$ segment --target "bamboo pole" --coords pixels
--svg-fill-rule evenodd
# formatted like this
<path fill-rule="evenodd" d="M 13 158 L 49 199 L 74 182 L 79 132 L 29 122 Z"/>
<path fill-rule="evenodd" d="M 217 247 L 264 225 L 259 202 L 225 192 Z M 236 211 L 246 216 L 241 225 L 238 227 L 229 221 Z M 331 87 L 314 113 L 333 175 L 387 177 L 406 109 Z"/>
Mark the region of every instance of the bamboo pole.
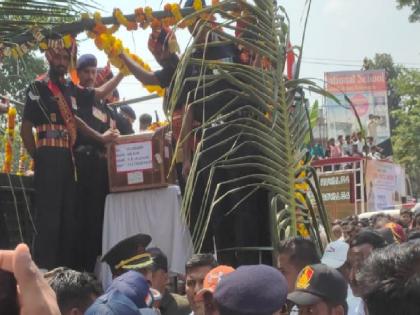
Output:
<path fill-rule="evenodd" d="M 61 24 L 49 30 L 44 30 L 40 31 L 45 35 L 52 34 L 59 34 L 63 35 L 68 34 L 76 35 L 84 31 L 91 30 L 95 25 L 95 20 L 90 18 L 88 19 L 84 19 L 76 22 Z M 7 41 L 16 44 L 21 44 L 25 43 L 34 39 L 32 32 L 28 32 L 18 36 L 12 37 Z M 172 16 L 171 12 L 165 11 L 153 11 L 153 16 L 158 19 L 161 19 Z M 102 18 L 101 20 L 103 25 L 118 24 L 117 20 L 112 16 Z M 184 8 L 180 10 L 183 17 L 185 17 L 197 11 L 192 8 Z M 223 6 L 224 10 L 232 10 L 238 7 L 236 4 L 231 3 Z M 125 15 L 125 17 L 130 21 L 135 21 L 135 14 Z"/>
<path fill-rule="evenodd" d="M 149 95 L 132 99 L 109 103 L 108 106 L 113 107 L 120 107 L 120 106 L 132 104 L 141 102 L 153 99 L 159 98 L 161 97 L 157 94 L 156 93 Z"/>

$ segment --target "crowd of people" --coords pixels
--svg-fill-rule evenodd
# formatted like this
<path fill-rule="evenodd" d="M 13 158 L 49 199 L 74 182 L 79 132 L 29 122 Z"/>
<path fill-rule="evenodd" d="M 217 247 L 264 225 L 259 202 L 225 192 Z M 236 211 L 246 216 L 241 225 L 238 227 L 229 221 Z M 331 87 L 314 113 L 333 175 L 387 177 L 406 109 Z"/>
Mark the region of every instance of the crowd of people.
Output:
<path fill-rule="evenodd" d="M 184 281 L 181 287 L 173 283 L 166 255 L 157 247 L 148 248 L 152 237 L 141 233 L 119 242 L 102 259 L 111 266 L 113 280 L 109 288 L 103 288 L 92 274 L 61 267 L 42 273 L 33 262 L 27 246 L 22 244 L 13 251 L 0 251 L 0 309 L 2 314 L 28 314 L 98 315 L 102 314 L 115 315 L 147 314 L 156 315 L 270 315 L 303 314 L 326 315 L 415 315 L 420 311 L 420 224 L 420 213 L 402 209 L 398 219 L 391 218 L 383 214 L 364 220 L 351 217 L 333 223 L 332 232 L 335 240 L 328 244 L 322 254 L 311 239 L 300 237 L 292 237 L 280 242 L 276 248 L 276 266 L 260 265 L 239 266 L 236 270 L 232 266 L 220 265 L 213 254 L 195 254 L 186 262 L 185 275 L 179 275 Z"/>
<path fill-rule="evenodd" d="M 362 132 L 355 132 L 351 135 L 345 135 L 347 136 L 339 135 L 336 139 L 332 138 L 328 139 L 326 146 L 321 145 L 320 143 L 315 143 L 310 149 L 311 156 L 316 160 L 328 158 L 355 157 L 368 157 L 374 159 L 381 159 L 386 157 L 382 153 L 384 150 L 375 143 L 375 138 L 371 136 L 366 137 L 366 141 L 363 139 Z"/>

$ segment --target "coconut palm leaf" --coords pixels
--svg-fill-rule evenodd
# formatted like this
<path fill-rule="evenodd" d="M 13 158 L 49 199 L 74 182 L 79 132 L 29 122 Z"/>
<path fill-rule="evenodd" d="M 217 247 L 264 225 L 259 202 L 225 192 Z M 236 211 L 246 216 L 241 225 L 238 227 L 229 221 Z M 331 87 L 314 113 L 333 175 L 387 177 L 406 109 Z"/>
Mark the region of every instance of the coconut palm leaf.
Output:
<path fill-rule="evenodd" d="M 317 184 L 311 184 L 316 173 L 304 162 L 306 154 L 304 142 L 310 126 L 304 106 L 294 103 L 294 93 L 302 84 L 320 90 L 314 82 L 295 78 L 289 81 L 284 77 L 284 71 L 289 33 L 288 19 L 284 9 L 271 0 L 256 0 L 252 2 L 227 0 L 195 14 L 196 16 L 204 13 L 219 14 L 223 19 L 218 28 L 211 27 L 211 22 L 198 23 L 195 30 L 198 35 L 193 38 L 178 66 L 172 88 L 172 94 L 169 100 L 169 115 L 179 102 L 185 102 L 185 89 L 191 97 L 186 107 L 203 115 L 203 123 L 178 142 L 177 147 L 181 147 L 191 136 L 200 135 L 201 140 L 195 152 L 182 206 L 183 213 L 191 225 L 193 242 L 197 251 L 201 250 L 213 213 L 222 209 L 226 216 L 241 210 L 241 205 L 259 191 L 266 191 L 272 224 L 270 232 L 273 242 L 288 236 L 297 235 L 303 228 L 322 248 L 318 225 L 323 224 L 328 233 L 327 218 Z M 227 43 L 244 47 L 255 54 L 255 63 L 250 65 L 193 58 L 192 53 L 196 49 L 220 46 Z M 246 36 L 237 37 L 232 34 L 238 20 L 246 25 Z M 223 5 L 237 3 L 243 14 L 223 11 Z M 194 66 L 201 68 L 201 73 L 185 78 L 187 69 Z M 312 206 L 307 195 L 310 190 L 316 196 L 317 210 Z M 206 103 L 221 105 L 206 116 Z M 218 35 L 218 40 L 208 40 L 214 33 Z M 208 39 L 203 43 L 197 40 L 201 35 Z M 230 199 L 236 200 L 235 204 L 225 202 Z M 231 209 L 225 209 L 228 203 Z"/>

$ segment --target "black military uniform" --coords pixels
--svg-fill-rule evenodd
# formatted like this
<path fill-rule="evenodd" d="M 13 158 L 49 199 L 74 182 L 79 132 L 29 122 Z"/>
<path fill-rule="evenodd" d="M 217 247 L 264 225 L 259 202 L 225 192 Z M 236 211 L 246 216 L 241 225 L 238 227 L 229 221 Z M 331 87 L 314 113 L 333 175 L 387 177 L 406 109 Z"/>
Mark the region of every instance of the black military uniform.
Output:
<path fill-rule="evenodd" d="M 252 100 L 233 92 L 238 88 L 227 80 L 214 81 L 211 75 L 216 74 L 213 69 L 196 64 L 189 64 L 186 68 L 181 92 L 175 107 L 175 111 L 181 109 L 186 104 L 192 104 L 193 119 L 197 124 L 202 124 L 218 114 L 236 112 L 214 126 L 210 126 L 197 136 L 202 142 L 200 157 L 197 162 L 197 167 L 200 171 L 195 173 L 194 188 L 190 208 L 190 229 L 193 234 L 198 222 L 198 217 L 202 215 L 211 217 L 201 251 L 206 252 L 212 251 L 215 243 L 218 250 L 236 247 L 254 247 L 270 245 L 267 195 L 265 191 L 259 190 L 247 196 L 253 188 L 245 188 L 230 195 L 217 205 L 210 214 L 210 208 L 211 200 L 203 200 L 203 192 L 208 189 L 210 198 L 215 195 L 217 184 L 228 180 L 251 175 L 257 171 L 250 168 L 216 168 L 209 189 L 208 187 L 210 171 L 208 165 L 220 158 L 233 148 L 237 149 L 230 155 L 230 159 L 248 157 L 246 163 L 258 162 L 249 156 L 257 156 L 261 154 L 246 142 L 252 141 L 249 136 L 241 135 L 242 131 L 233 125 L 227 125 L 223 123 L 232 120 L 252 117 L 253 113 L 248 110 L 240 110 L 246 105 L 254 106 Z M 234 45 L 228 43 L 216 47 L 210 46 L 205 49 L 195 49 L 190 57 L 195 59 L 218 60 L 224 62 L 239 63 L 238 57 L 240 53 Z M 219 258 L 222 262 L 230 265 L 251 264 L 259 263 L 258 253 L 235 252 L 219 253 Z M 257 181 L 252 179 L 244 180 L 231 184 L 225 184 L 219 187 L 218 198 L 231 189 L 253 185 Z M 175 67 L 167 67 L 155 73 L 162 86 L 170 85 Z M 210 95 L 224 89 L 228 90 L 207 101 L 196 102 L 206 95 Z M 202 74 L 208 76 L 197 84 L 197 79 Z M 227 214 L 229 210 L 234 208 L 237 204 L 241 204 L 234 212 Z M 217 41 L 217 35 L 210 34 L 212 40 Z M 264 257 L 265 261 L 269 262 L 272 257 Z M 192 5 L 192 1 L 187 1 L 186 6 Z M 225 104 L 229 104 L 229 108 L 224 108 Z"/>
<path fill-rule="evenodd" d="M 146 234 L 137 234 L 124 239 L 115 245 L 102 257 L 101 261 L 107 263 L 110 267 L 113 278 L 118 276 L 130 270 L 142 271 L 142 269 L 152 269 L 153 261 L 151 254 L 146 252 L 146 247 L 151 243 L 151 237 Z"/>
<path fill-rule="evenodd" d="M 38 233 L 35 237 L 35 249 L 34 254 L 36 263 L 42 268 L 50 269 L 60 266 L 74 267 L 75 247 L 75 174 L 72 156 L 70 133 L 62 116 L 59 105 L 51 90 L 52 85 L 58 87 L 65 99 L 68 110 L 71 115 L 76 108 L 78 103 L 92 103 L 94 99 L 94 90 L 77 87 L 70 81 L 61 82 L 59 78 L 50 71 L 50 73 L 31 84 L 28 90 L 23 116 L 23 120 L 30 121 L 36 129 L 37 135 L 37 147 L 34 158 L 35 164 L 34 186 L 35 190 L 35 221 Z"/>
<path fill-rule="evenodd" d="M 102 239 L 102 233 L 105 199 L 109 191 L 106 153 L 106 149 L 104 145 L 79 133 L 74 151 L 77 170 L 77 215 L 79 232 L 78 235 L 78 259 L 78 268 L 85 271 L 93 272 L 95 265 L 97 256 L 101 255 Z M 103 102 L 99 101 L 90 100 L 90 102 L 82 102 L 78 103 L 77 114 L 88 126 L 102 134 L 111 128 L 115 128 L 114 113 Z"/>

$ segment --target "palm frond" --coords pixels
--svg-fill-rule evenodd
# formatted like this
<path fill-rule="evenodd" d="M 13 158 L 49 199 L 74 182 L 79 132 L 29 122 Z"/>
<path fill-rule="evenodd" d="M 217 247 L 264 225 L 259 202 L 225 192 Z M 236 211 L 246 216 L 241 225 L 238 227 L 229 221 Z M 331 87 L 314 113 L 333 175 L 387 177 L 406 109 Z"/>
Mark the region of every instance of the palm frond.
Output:
<path fill-rule="evenodd" d="M 91 0 L 84 1 L 78 0 L 2 0 L 0 3 L 0 42 L 14 43 L 12 39 L 36 26 L 41 27 L 51 27 L 60 23 L 68 23 L 80 18 L 80 14 L 96 7 L 96 2 Z"/>
<path fill-rule="evenodd" d="M 201 250 L 214 213 L 222 211 L 225 217 L 242 210 L 242 205 L 259 192 L 264 191 L 270 211 L 271 230 L 272 241 L 297 234 L 298 221 L 306 225 L 311 236 L 321 245 L 318 223 L 327 224 L 325 211 L 322 205 L 322 199 L 317 198 L 317 213 L 307 201 L 306 192 L 299 191 L 294 187 L 301 182 L 309 183 L 313 175 L 306 166 L 300 163 L 305 157 L 305 139 L 310 127 L 305 107 L 293 102 L 295 91 L 302 85 L 318 88 L 315 83 L 309 80 L 296 79 L 288 81 L 283 75 L 286 58 L 286 50 L 289 37 L 288 19 L 283 8 L 278 6 L 271 0 L 256 0 L 252 2 L 228 0 L 195 14 L 220 14 L 223 18 L 219 28 L 212 28 L 208 22 L 196 25 L 198 35 L 193 38 L 178 66 L 169 103 L 171 113 L 179 102 L 185 102 L 185 89 L 189 86 L 188 95 L 192 97 L 186 106 L 191 110 L 202 111 L 203 123 L 191 131 L 189 136 L 200 135 L 201 140 L 195 153 L 181 209 L 191 225 L 193 242 L 197 251 Z M 247 48 L 258 56 L 256 59 L 268 61 L 269 67 L 193 58 L 193 51 L 208 47 L 230 43 Z M 238 21 L 245 23 L 248 36 L 237 37 L 232 34 Z M 224 11 L 223 5 L 237 3 L 242 9 L 242 15 Z M 218 35 L 219 41 L 199 42 L 195 39 L 204 36 L 208 39 L 212 33 Z M 201 68 L 199 74 L 185 78 L 187 69 L 194 66 Z M 206 117 L 206 105 L 220 104 Z M 188 138 L 179 139 L 177 147 L 182 146 Z M 318 196 L 317 189 L 306 184 Z M 298 192 L 304 198 L 296 198 Z"/>

